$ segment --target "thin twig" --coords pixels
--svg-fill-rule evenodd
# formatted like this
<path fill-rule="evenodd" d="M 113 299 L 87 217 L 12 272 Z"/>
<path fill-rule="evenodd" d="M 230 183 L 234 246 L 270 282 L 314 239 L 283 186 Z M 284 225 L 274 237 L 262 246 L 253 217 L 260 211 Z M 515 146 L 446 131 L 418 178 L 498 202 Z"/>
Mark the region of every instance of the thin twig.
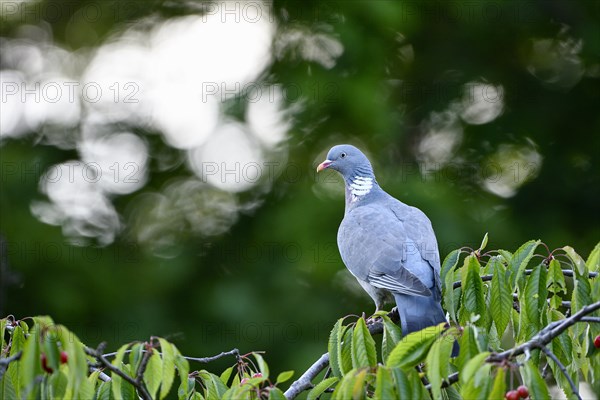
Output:
<path fill-rule="evenodd" d="M 149 349 L 144 349 L 144 354 L 141 361 L 139 366 L 138 369 L 136 377 L 136 382 L 139 384 L 137 385 L 144 386 L 145 388 L 145 384 L 143 380 L 143 376 L 148 364 L 150 358 L 153 354 L 153 352 L 148 350 Z"/>
<path fill-rule="evenodd" d="M 90 373 L 99 372 L 98 376 L 98 380 L 99 379 L 104 382 L 110 382 L 111 380 L 110 376 L 109 376 L 103 372 L 98 368 L 94 366 L 89 364 L 89 362 L 88 361 L 89 371 Z"/>
<path fill-rule="evenodd" d="M 555 354 L 551 351 L 545 346 L 540 346 L 541 350 L 545 353 L 547 357 L 551 358 L 556 364 L 559 368 L 568 381 L 571 387 L 573 394 L 580 400 L 582 400 L 577 387 L 568 373 L 565 367 L 558 359 Z"/>
<path fill-rule="evenodd" d="M 600 308 L 600 301 L 585 306 L 576 313 L 567 318 L 557 321 L 551 323 L 540 331 L 530 340 L 512 349 L 510 349 L 500 353 L 492 353 L 487 359 L 488 362 L 500 362 L 507 359 L 515 357 L 536 348 L 541 348 L 549 343 L 567 329 L 576 323 L 581 321 L 582 318 Z"/>
<path fill-rule="evenodd" d="M 562 272 L 564 276 L 569 277 L 573 277 L 574 275 L 574 271 L 570 269 L 562 269 Z M 493 277 L 493 273 L 488 275 L 482 275 L 481 277 L 482 281 L 491 281 Z M 462 284 L 461 280 L 453 283 L 453 289 L 460 288 Z M 598 272 L 589 272 L 588 275 L 589 278 L 594 278 L 598 276 Z M 529 275 L 531 274 L 533 270 L 532 269 L 528 269 L 524 271 L 525 275 Z"/>
<path fill-rule="evenodd" d="M 14 361 L 18 361 L 21 357 L 22 355 L 22 351 L 18 352 L 12 356 L 5 358 L 0 358 L 0 381 L 8 368 L 10 363 Z"/>
<path fill-rule="evenodd" d="M 197 357 L 181 356 L 189 361 L 193 361 L 203 363 L 208 363 L 216 360 L 226 356 L 232 355 L 238 358 L 240 354 L 238 349 L 233 349 L 227 352 L 223 352 L 217 355 L 209 357 Z M 118 352 L 111 352 L 103 354 L 104 357 L 111 357 L 115 356 Z M 130 352 L 133 350 L 128 350 L 124 351 L 125 354 Z M 157 353 L 162 356 L 162 353 Z M 145 351 L 147 350 L 142 350 Z"/>
<path fill-rule="evenodd" d="M 442 382 L 441 387 L 441 388 L 445 388 L 450 386 L 455 383 L 459 381 L 459 376 L 458 372 L 456 372 L 451 374 Z M 427 391 L 431 389 L 431 385 L 429 383 L 426 387 Z"/>
<path fill-rule="evenodd" d="M 584 317 L 580 319 L 582 320 L 580 321 L 585 322 L 596 323 L 600 323 L 600 317 Z"/>
<path fill-rule="evenodd" d="M 189 361 L 193 361 L 203 363 L 208 363 L 219 359 L 228 356 L 234 356 L 239 359 L 240 355 L 239 350 L 235 348 L 231 350 L 226 352 L 222 352 L 219 354 L 214 356 L 208 357 L 197 358 L 195 357 L 183 357 Z"/>
<path fill-rule="evenodd" d="M 152 400 L 152 398 L 143 384 L 138 383 L 138 381 L 127 374 L 120 369 L 113 365 L 102 355 L 105 343 L 101 343 L 96 350 L 85 346 L 85 350 L 87 354 L 97 359 L 102 366 L 119 376 L 130 384 L 136 388 L 141 398 L 145 400 Z"/>

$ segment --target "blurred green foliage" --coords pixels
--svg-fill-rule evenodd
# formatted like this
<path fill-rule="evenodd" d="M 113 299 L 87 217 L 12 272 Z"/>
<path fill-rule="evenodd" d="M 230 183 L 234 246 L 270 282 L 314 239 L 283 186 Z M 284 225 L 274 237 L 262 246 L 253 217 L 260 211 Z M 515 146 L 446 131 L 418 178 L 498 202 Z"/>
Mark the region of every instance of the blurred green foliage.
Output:
<path fill-rule="evenodd" d="M 37 135 L 1 141 L 0 154 L 3 170 L 0 185 L 0 231 L 5 241 L 2 275 L 2 315 L 51 315 L 66 325 L 91 347 L 107 340 L 109 350 L 129 341 L 156 335 L 173 340 L 184 355 L 207 356 L 236 347 L 243 352 L 266 350 L 272 370 L 301 369 L 322 353 L 332 325 L 341 315 L 373 312 L 369 298 L 353 289 L 337 252 L 336 231 L 343 214 L 343 198 L 322 188 L 341 185 L 312 172 L 331 145 L 349 141 L 368 151 L 381 185 L 394 196 L 423 210 L 433 222 L 443 259 L 450 250 L 467 244 L 475 249 L 484 233 L 490 231 L 491 247 L 512 250 L 529 238 L 540 238 L 552 248 L 570 244 L 587 255 L 599 238 L 600 170 L 600 9 L 597 1 L 483 2 L 475 3 L 438 2 L 282 1 L 272 5 L 279 31 L 294 26 L 335 37 L 344 49 L 331 68 L 287 52 L 268 67 L 268 79 L 285 87 L 299 87 L 303 98 L 287 140 L 288 164 L 299 167 L 299 176 L 280 175 L 257 210 L 241 216 L 228 232 L 218 236 L 180 235 L 174 257 L 157 257 L 153 249 L 139 244 L 127 228 L 106 247 L 69 245 L 60 228 L 42 223 L 31 214 L 30 202 L 43 199 L 39 191 L 39 176 L 51 165 L 78 157 L 76 152 L 37 142 Z M 489 123 L 471 124 L 458 120 L 463 137 L 451 154 L 452 163 L 424 175 L 419 172 L 419 143 L 427 133 L 432 113 L 446 113 L 471 81 L 503 86 L 503 113 Z M 75 51 L 96 48 L 114 31 L 139 18 L 154 15 L 167 19 L 198 12 L 189 2 L 132 2 L 117 16 L 65 29 L 71 14 L 51 22 L 55 43 Z M 503 146 L 528 146 L 540 154 L 539 171 L 508 198 L 485 191 L 480 178 L 483 168 Z M 149 181 L 141 191 L 113 199 L 125 222 L 139 194 L 159 190 L 171 179 L 193 176 L 185 167 L 159 172 L 154 163 L 160 154 L 174 151 L 163 142 L 148 135 L 152 153 Z M 13 38 L 26 21 L 4 20 L 0 32 L 2 38 Z M 574 60 L 583 73 L 573 85 L 560 60 Z M 91 1 L 82 1 L 70 8 L 74 14 Z M 102 8 L 119 7 L 115 1 L 101 1 Z M 19 173 L 9 173 L 6 165 L 17 165 Z M 42 1 L 42 8 L 61 2 Z M 536 44 L 546 50 L 536 54 Z"/>

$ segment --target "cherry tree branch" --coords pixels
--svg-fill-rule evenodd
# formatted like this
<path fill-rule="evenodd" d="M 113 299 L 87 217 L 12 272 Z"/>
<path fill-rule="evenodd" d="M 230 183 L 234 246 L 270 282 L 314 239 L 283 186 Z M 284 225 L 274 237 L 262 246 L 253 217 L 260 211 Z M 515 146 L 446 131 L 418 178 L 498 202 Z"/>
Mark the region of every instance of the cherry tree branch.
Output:
<path fill-rule="evenodd" d="M 569 269 L 562 269 L 562 272 L 564 276 L 569 277 L 573 277 L 574 275 L 574 271 Z M 488 275 L 482 275 L 481 277 L 482 281 L 491 281 L 494 275 L 490 274 Z M 460 288 L 462 284 L 461 280 L 453 283 L 453 289 Z M 589 278 L 594 278 L 598 276 L 598 272 L 589 272 L 588 275 Z M 533 270 L 531 269 L 527 269 L 524 271 L 525 275 L 529 275 L 531 274 Z"/>
<path fill-rule="evenodd" d="M 10 363 L 14 361 L 18 361 L 21 357 L 22 355 L 22 351 L 18 352 L 12 356 L 5 358 L 0 358 L 0 380 L 2 379 L 4 374 L 8 368 Z"/>
<path fill-rule="evenodd" d="M 291 385 L 284 393 L 285 397 L 289 400 L 295 399 L 300 393 L 313 387 L 312 380 L 329 365 L 329 353 L 325 353 L 316 361 L 295 381 Z M 368 329 L 371 335 L 379 334 L 383 333 L 384 326 L 382 320 L 377 318 L 369 320 Z M 397 310 L 395 309 L 387 315 L 393 322 L 399 322 L 399 316 Z"/>
<path fill-rule="evenodd" d="M 580 321 L 585 322 L 596 323 L 600 323 L 600 317 L 584 317 L 580 319 L 582 320 Z"/>
<path fill-rule="evenodd" d="M 600 309 L 600 301 L 588 305 L 569 317 L 549 324 L 528 341 L 512 349 L 510 349 L 500 353 L 492 353 L 487 359 L 488 362 L 500 362 L 512 358 L 530 351 L 537 348 L 540 349 L 545 346 L 567 329 L 578 322 L 585 322 L 581 320 L 587 315 L 599 309 Z"/>
<path fill-rule="evenodd" d="M 138 384 L 139 385 L 144 387 L 146 389 L 145 384 L 143 380 L 143 376 L 147 367 L 150 357 L 152 356 L 153 352 L 148 350 L 149 349 L 144 349 L 144 354 L 141 361 L 136 375 L 136 379 L 135 379 Z"/>
<path fill-rule="evenodd" d="M 550 350 L 545 346 L 570 327 L 579 322 L 600 322 L 600 318 L 596 317 L 588 317 L 586 316 L 600 309 L 600 301 L 585 306 L 576 313 L 564 319 L 550 323 L 531 339 L 524 343 L 511 349 L 498 353 L 493 353 L 485 360 L 490 363 L 498 363 L 515 357 L 522 354 L 529 354 L 530 350 L 536 349 L 540 349 L 546 353 L 556 363 L 564 374 L 566 369 L 561 368 L 561 364 Z M 296 398 L 300 393 L 313 387 L 312 380 L 329 365 L 329 354 L 325 353 L 306 370 L 298 380 L 294 381 L 285 393 L 286 399 L 291 400 Z M 380 320 L 376 320 L 367 326 L 371 335 L 383 333 L 383 324 Z M 442 384 L 442 387 L 447 387 L 457 382 L 460 375 L 456 372 L 448 376 Z M 577 389 L 571 379 L 565 374 L 570 382 L 573 393 L 580 398 Z M 398 316 L 397 312 L 393 311 L 388 315 L 393 320 L 398 321 Z"/>
<path fill-rule="evenodd" d="M 219 359 L 228 356 L 235 356 L 238 360 L 240 356 L 239 349 L 235 348 L 231 350 L 226 352 L 222 352 L 219 354 L 214 356 L 208 357 L 199 357 L 201 358 L 193 357 L 188 357 L 184 356 L 184 358 L 190 361 L 193 361 L 203 363 L 208 363 Z"/>
<path fill-rule="evenodd" d="M 96 350 L 85 346 L 85 352 L 89 355 L 97 359 L 99 363 L 105 367 L 105 368 L 119 376 L 134 387 L 138 392 L 138 393 L 143 400 L 153 400 L 142 381 L 138 383 L 138 380 L 133 378 L 114 365 L 109 361 L 105 357 L 102 353 L 106 344 L 105 343 L 101 343 Z"/>
<path fill-rule="evenodd" d="M 451 374 L 442 382 L 441 387 L 444 388 L 448 387 L 455 383 L 459 381 L 459 376 L 458 372 L 455 372 Z M 432 389 L 430 384 L 429 384 L 424 387 L 428 390 Z"/>
<path fill-rule="evenodd" d="M 217 355 L 208 357 L 197 357 L 181 356 L 189 361 L 192 361 L 202 363 L 208 363 L 219 359 L 228 356 L 235 356 L 237 360 L 240 357 L 239 349 L 235 348 L 229 351 L 223 352 Z M 111 357 L 115 356 L 118 352 L 111 352 L 103 354 L 104 357 Z M 131 352 L 133 350 L 126 350 L 124 353 L 126 354 Z M 157 353 L 162 356 L 162 353 Z M 145 351 L 147 350 L 142 350 Z"/>
<path fill-rule="evenodd" d="M 325 353 L 303 373 L 301 377 L 292 383 L 290 387 L 286 390 L 284 394 L 287 400 L 291 400 L 296 398 L 300 393 L 313 387 L 312 380 L 323 370 L 329 365 L 329 353 Z"/>
<path fill-rule="evenodd" d="M 542 346 L 541 349 L 546 355 L 548 357 L 554 361 L 568 381 L 571 387 L 573 393 L 579 400 L 583 400 L 582 399 L 578 390 L 578 389 L 570 376 L 567 371 L 565 367 L 556 356 L 556 355 L 545 346 Z"/>

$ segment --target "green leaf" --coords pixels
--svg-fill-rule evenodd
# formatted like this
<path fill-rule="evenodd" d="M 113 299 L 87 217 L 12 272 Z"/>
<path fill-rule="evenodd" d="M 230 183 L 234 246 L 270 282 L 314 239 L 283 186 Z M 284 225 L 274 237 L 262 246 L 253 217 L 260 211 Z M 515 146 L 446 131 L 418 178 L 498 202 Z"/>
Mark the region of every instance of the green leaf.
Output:
<path fill-rule="evenodd" d="M 600 270 L 600 242 L 598 242 L 588 257 L 587 262 L 586 260 L 586 265 L 589 270 L 590 271 L 599 272 Z"/>
<path fill-rule="evenodd" d="M 152 349 L 152 354 L 149 359 L 146 369 L 144 372 L 143 379 L 147 389 L 153 399 L 155 398 L 162 381 L 163 373 L 163 364 L 162 359 L 160 355 L 156 349 Z"/>
<path fill-rule="evenodd" d="M 20 367 L 20 388 L 22 392 L 29 390 L 30 396 L 34 391 L 32 387 L 40 385 L 34 383 L 36 376 L 45 374 L 41 366 L 41 355 L 39 337 L 37 331 L 35 334 L 31 334 L 24 344 L 22 356 L 18 363 Z"/>
<path fill-rule="evenodd" d="M 220 378 L 224 385 L 228 386 L 228 383 L 234 368 L 234 366 L 231 366 L 221 373 Z"/>
<path fill-rule="evenodd" d="M 202 380 L 203 384 L 206 389 L 205 398 L 208 400 L 217 400 L 221 399 L 227 390 L 227 387 L 223 383 L 219 377 L 205 370 L 199 371 L 198 377 Z M 256 380 L 262 382 L 268 378 L 264 377 L 258 378 L 254 378 L 249 380 L 249 384 L 254 384 L 250 381 Z"/>
<path fill-rule="evenodd" d="M 61 398 L 65 398 L 68 384 L 68 376 L 62 371 L 60 371 L 56 374 L 54 374 L 48 378 L 48 387 L 49 385 L 53 394 L 49 397 Z M 96 371 L 87 379 L 88 385 L 91 389 L 91 396 L 88 397 L 93 397 L 93 386 L 97 381 L 97 377 L 100 371 Z"/>
<path fill-rule="evenodd" d="M 111 400 L 111 382 L 101 382 L 95 396 L 94 400 Z"/>
<path fill-rule="evenodd" d="M 534 268 L 526 281 L 522 303 L 524 306 L 528 321 L 530 322 L 529 328 L 538 331 L 541 329 L 542 325 L 546 325 L 544 322 L 546 314 L 545 310 L 547 307 L 547 289 L 546 285 L 547 279 L 547 268 L 542 264 L 540 264 Z"/>
<path fill-rule="evenodd" d="M 505 268 L 502 264 L 499 258 L 495 256 L 491 258 L 488 264 L 491 264 L 492 271 L 491 294 L 490 305 L 492 318 L 496 326 L 496 329 L 499 337 L 501 337 L 505 331 L 509 321 L 513 304 L 512 293 L 512 289 L 509 285 L 507 277 L 507 272 Z"/>
<path fill-rule="evenodd" d="M 537 248 L 540 243 L 540 240 L 532 240 L 523 244 L 512 256 L 510 260 L 508 268 L 511 274 L 510 277 L 510 283 L 513 290 L 516 288 L 516 284 L 518 280 L 521 276 L 527 265 L 534 254 Z"/>
<path fill-rule="evenodd" d="M 264 359 L 259 353 L 253 352 L 255 353 L 252 353 L 258 364 L 259 369 L 263 376 L 263 378 L 268 379 L 269 375 L 269 369 L 267 364 L 264 360 Z"/>
<path fill-rule="evenodd" d="M 392 367 L 399 367 L 405 369 L 411 368 L 419 363 L 423 360 L 434 341 L 444 329 L 445 322 L 435 326 L 429 327 L 420 331 L 410 333 L 403 338 L 394 349 L 389 356 L 385 366 Z"/>
<path fill-rule="evenodd" d="M 353 327 L 346 327 L 341 340 L 338 344 L 338 357 L 342 374 L 345 374 L 352 370 L 352 349 Z"/>
<path fill-rule="evenodd" d="M 450 317 L 450 320 L 454 322 L 458 322 L 457 316 L 457 312 L 459 305 L 460 300 L 460 296 L 462 292 L 461 288 L 453 289 L 454 282 L 458 280 L 460 276 L 460 271 L 458 270 L 450 269 L 444 278 L 444 290 L 443 292 L 444 306 L 448 312 Z"/>
<path fill-rule="evenodd" d="M 252 399 L 256 397 L 251 397 L 250 393 L 254 391 L 254 388 L 248 384 L 243 385 L 239 385 L 233 386 L 228 390 L 225 393 L 222 398 L 224 400 Z M 187 400 L 187 397 L 182 398 Z"/>
<path fill-rule="evenodd" d="M 189 363 L 180 353 L 177 348 L 173 345 L 172 347 L 175 355 L 175 365 L 177 369 L 180 380 L 180 386 L 179 390 L 183 392 L 185 396 L 188 392 L 189 388 L 188 373 L 189 375 Z"/>
<path fill-rule="evenodd" d="M 75 334 L 71 332 L 65 327 L 61 325 L 56 325 L 55 328 L 57 330 L 63 350 L 68 354 L 68 382 L 67 392 L 72 394 L 74 398 L 80 397 L 80 391 L 85 384 L 88 371 L 87 357 L 85 353 L 84 346 Z"/>
<path fill-rule="evenodd" d="M 569 365 L 572 361 L 572 354 L 573 348 L 571 338 L 567 332 L 563 332 L 554 340 L 547 345 L 551 348 L 550 349 L 556 356 L 563 365 Z M 553 322 L 565 319 L 565 315 L 556 310 L 550 310 L 549 317 L 549 321 Z"/>
<path fill-rule="evenodd" d="M 390 369 L 383 366 L 381 366 L 377 369 L 375 389 L 375 394 L 374 399 L 391 399 L 395 398 L 394 385 L 394 381 Z"/>
<path fill-rule="evenodd" d="M 59 339 L 58 338 L 58 333 L 56 329 L 47 329 L 43 335 L 42 339 L 42 343 L 41 352 L 45 354 L 47 358 L 47 364 L 52 370 L 57 371 L 60 365 L 60 350 L 58 346 Z"/>
<path fill-rule="evenodd" d="M 94 390 L 95 382 L 93 383 L 88 379 L 84 379 L 80 384 L 77 391 L 77 398 L 84 399 L 92 399 L 94 395 Z M 63 382 L 65 386 L 64 391 L 68 390 L 68 380 L 65 375 Z M 59 376 L 62 374 L 56 374 Z M 61 396 L 56 396 L 59 397 Z"/>
<path fill-rule="evenodd" d="M 387 359 L 392 350 L 393 350 L 402 337 L 401 328 L 393 322 L 390 318 L 386 316 L 382 316 L 384 327 L 382 342 L 382 359 L 384 363 Z"/>
<path fill-rule="evenodd" d="M 377 363 L 377 357 L 375 343 L 369 331 L 363 318 L 359 318 L 354 329 L 353 333 L 351 351 L 352 349 L 352 360 L 353 368 L 370 367 L 368 366 L 374 367 Z"/>
<path fill-rule="evenodd" d="M 461 325 L 464 325 L 471 320 L 472 315 L 479 315 L 479 319 L 474 323 L 479 326 L 485 326 L 485 322 L 487 317 L 487 312 L 484 294 L 483 284 L 480 275 L 480 266 L 479 262 L 475 256 L 471 255 L 465 259 L 463 269 L 462 275 L 463 303 L 461 321 Z"/>
<path fill-rule="evenodd" d="M 484 250 L 487 245 L 488 241 L 488 235 L 487 231 L 485 235 L 479 248 L 479 252 L 480 251 Z"/>
<path fill-rule="evenodd" d="M 356 377 L 354 381 L 354 385 L 352 387 L 352 400 L 358 400 L 366 398 L 365 393 L 365 380 L 367 372 L 366 368 L 356 372 Z"/>
<path fill-rule="evenodd" d="M 307 400 L 315 400 L 321 396 L 325 391 L 334 385 L 339 381 L 339 377 L 330 377 L 320 382 L 310 391 L 308 395 Z"/>
<path fill-rule="evenodd" d="M 433 344 L 430 349 L 426 359 L 427 371 L 427 375 L 430 381 L 433 398 L 437 399 L 441 397 L 442 390 L 441 387 L 442 382 L 448 375 L 448 370 L 454 339 L 454 335 L 446 334 L 439 337 Z M 449 331 L 455 330 L 455 328 L 451 328 Z"/>
<path fill-rule="evenodd" d="M 573 314 L 578 311 L 585 306 L 592 303 L 591 285 L 587 273 L 583 275 L 576 274 L 574 278 L 574 288 L 571 301 L 571 310 Z"/>
<path fill-rule="evenodd" d="M 128 356 L 129 360 L 129 365 L 131 365 L 132 371 L 138 371 L 140 363 L 141 363 L 144 351 L 144 343 L 136 342 L 130 349 Z"/>
<path fill-rule="evenodd" d="M 445 395 L 444 394 L 444 399 L 453 400 L 463 400 L 463 399 L 460 395 L 460 394 L 456 387 L 458 385 L 453 385 L 444 389 Z"/>
<path fill-rule="evenodd" d="M 504 399 L 506 391 L 506 384 L 505 369 L 502 367 L 498 367 L 496 370 L 496 377 L 495 375 L 493 386 L 488 398 L 488 400 L 493 400 Z"/>
<path fill-rule="evenodd" d="M 277 377 L 276 382 L 275 384 L 277 385 L 281 383 L 283 383 L 287 381 L 294 375 L 294 371 L 283 371 L 285 372 L 281 372 Z"/>
<path fill-rule="evenodd" d="M 332 395 L 331 400 L 343 400 L 352 399 L 355 386 L 357 382 L 357 370 L 349 370 L 344 376 L 336 387 Z"/>
<path fill-rule="evenodd" d="M 343 331 L 343 318 L 340 318 L 335 324 L 330 334 L 328 344 L 328 349 L 330 360 L 330 365 L 333 375 L 337 377 L 341 377 L 342 375 L 339 357 L 339 352 L 340 344 L 342 339 Z"/>
<path fill-rule="evenodd" d="M 465 385 L 472 379 L 477 372 L 485 363 L 486 358 L 489 356 L 490 352 L 483 352 L 476 355 L 467 362 L 461 370 L 459 374 L 459 377 L 461 385 Z"/>
<path fill-rule="evenodd" d="M 536 400 L 539 399 L 549 399 L 550 396 L 547 385 L 543 378 L 542 378 L 537 365 L 530 361 L 526 363 L 523 369 L 523 376 L 524 384 L 528 387 L 531 398 Z"/>
<path fill-rule="evenodd" d="M 506 250 L 500 249 L 498 250 L 497 250 L 503 261 L 503 264 L 509 265 L 511 258 L 512 260 L 513 255 L 512 253 Z"/>
<path fill-rule="evenodd" d="M 491 382 L 490 376 L 491 364 L 484 363 L 472 374 L 468 380 L 465 380 L 465 384 L 461 386 L 461 396 L 465 399 L 476 399 L 487 398 L 488 394 L 491 389 Z"/>
<path fill-rule="evenodd" d="M 123 400 L 139 400 L 138 395 L 137 397 L 136 391 L 133 385 L 122 379 L 121 382 L 120 392 Z M 131 365 L 125 363 L 122 367 L 123 372 L 130 376 L 134 376 L 134 370 L 132 372 Z"/>
<path fill-rule="evenodd" d="M 392 373 L 396 391 L 398 396 L 395 398 L 404 399 L 410 399 L 414 398 L 412 391 L 411 382 L 409 378 L 405 372 L 400 368 L 393 368 L 391 371 Z"/>
<path fill-rule="evenodd" d="M 1 353 L 3 349 L 4 351 L 5 343 L 4 337 L 5 333 L 5 329 L 8 322 L 8 319 L 6 318 L 2 318 L 4 319 L 0 319 L 0 351 Z"/>
<path fill-rule="evenodd" d="M 20 390 L 21 386 L 21 382 L 22 378 L 20 372 L 20 362 L 13 362 L 9 364 L 8 369 L 6 373 L 10 379 L 15 392 L 16 392 L 17 398 L 21 398 Z M 14 328 L 12 336 L 12 342 L 9 356 L 13 356 L 22 350 L 26 342 L 24 328 L 19 325 Z"/>
<path fill-rule="evenodd" d="M 456 360 L 456 365 L 458 366 L 459 370 L 463 369 L 467 362 L 480 353 L 477 342 L 476 338 L 478 334 L 477 328 L 470 324 L 465 326 L 462 334 L 460 338 L 459 337 L 460 350 L 459 354 Z"/>
<path fill-rule="evenodd" d="M 562 271 L 561 266 L 559 261 L 553 258 L 550 261 L 548 268 L 548 272 L 546 285 L 551 293 L 557 294 L 560 292 L 567 293 L 566 285 L 564 275 Z"/>
<path fill-rule="evenodd" d="M 450 271 L 455 269 L 458 263 L 461 252 L 459 248 L 450 252 L 446 257 L 443 262 L 441 267 L 440 278 L 443 283 L 445 280 L 446 274 Z"/>
<path fill-rule="evenodd" d="M 284 394 L 279 388 L 275 387 L 270 387 L 269 389 L 268 387 L 269 394 L 268 399 L 271 400 L 287 400 Z"/>
<path fill-rule="evenodd" d="M 5 399 L 15 399 L 19 398 L 15 389 L 12 383 L 12 380 L 9 375 L 4 375 L 0 380 L 0 398 Z"/>
<path fill-rule="evenodd" d="M 431 399 L 431 397 L 429 393 L 425 387 L 422 383 L 421 377 L 419 373 L 414 369 L 407 375 L 411 382 L 412 394 L 410 399 L 420 399 L 424 400 Z"/>
<path fill-rule="evenodd" d="M 459 372 L 459 379 L 461 386 L 461 394 L 464 399 L 486 398 L 491 385 L 490 372 L 491 364 L 485 362 L 490 353 L 488 352 L 482 352 L 470 359 Z"/>
<path fill-rule="evenodd" d="M 462 335 L 459 340 L 460 347 L 460 351 L 456 360 L 456 364 L 461 371 L 469 360 L 470 360 L 478 354 L 479 354 L 479 348 L 477 345 L 477 341 L 476 336 L 478 335 L 477 328 L 469 323 L 466 327 L 465 325 Z"/>
<path fill-rule="evenodd" d="M 175 370 L 175 353 L 173 347 L 173 345 L 166 340 L 162 338 L 158 338 L 160 344 L 162 360 L 162 376 L 159 397 L 160 399 L 164 399 L 168 394 L 172 386 L 174 380 Z"/>
<path fill-rule="evenodd" d="M 112 371 L 111 376 L 112 383 L 111 384 L 113 395 L 116 400 L 121 400 L 123 397 L 121 387 L 122 389 L 122 378 Z M 125 356 L 126 352 L 130 345 L 128 344 L 122 346 L 118 349 L 114 359 L 111 364 L 118 368 L 122 369 L 123 365 L 123 360 Z"/>
<path fill-rule="evenodd" d="M 566 253 L 567 255 L 571 260 L 575 268 L 580 275 L 587 274 L 587 270 L 586 265 L 584 261 L 581 256 L 579 256 L 571 246 L 566 246 L 562 248 Z"/>

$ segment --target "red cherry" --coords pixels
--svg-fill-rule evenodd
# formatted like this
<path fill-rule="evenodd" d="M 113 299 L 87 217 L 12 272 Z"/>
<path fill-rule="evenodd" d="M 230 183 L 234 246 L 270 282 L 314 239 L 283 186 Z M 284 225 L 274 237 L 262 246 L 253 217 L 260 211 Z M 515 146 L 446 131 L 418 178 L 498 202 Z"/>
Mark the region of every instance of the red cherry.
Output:
<path fill-rule="evenodd" d="M 508 400 L 519 400 L 520 398 L 519 394 L 518 393 L 516 390 L 509 390 L 505 395 L 505 399 Z"/>
<path fill-rule="evenodd" d="M 68 361 L 68 355 L 66 351 L 61 351 L 60 354 L 60 363 L 62 364 L 66 364 Z"/>
<path fill-rule="evenodd" d="M 520 398 L 526 399 L 529 395 L 528 389 L 526 386 L 522 385 L 517 388 L 517 391 Z"/>
<path fill-rule="evenodd" d="M 50 374 L 53 373 L 53 369 L 48 366 L 48 362 L 47 357 L 45 353 L 41 353 L 41 364 L 42 368 L 45 372 Z"/>
<path fill-rule="evenodd" d="M 252 375 L 252 378 L 261 378 L 263 377 L 262 373 L 256 373 Z"/>
<path fill-rule="evenodd" d="M 594 345 L 596 348 L 600 348 L 600 335 L 598 335 L 594 340 Z"/>

